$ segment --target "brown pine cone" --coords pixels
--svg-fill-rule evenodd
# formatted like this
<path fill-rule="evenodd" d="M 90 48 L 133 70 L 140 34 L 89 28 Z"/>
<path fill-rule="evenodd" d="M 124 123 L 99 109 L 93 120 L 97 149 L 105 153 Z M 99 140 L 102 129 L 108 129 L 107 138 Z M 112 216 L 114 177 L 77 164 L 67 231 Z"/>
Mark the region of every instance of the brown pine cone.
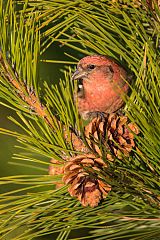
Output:
<path fill-rule="evenodd" d="M 93 119 L 92 120 L 85 128 L 85 134 L 86 140 L 90 148 L 92 149 L 100 155 L 101 155 L 101 150 L 98 145 L 100 145 L 100 143 L 104 143 L 106 134 L 106 128 L 107 122 L 105 117 L 101 118 L 102 117 L 97 117 Z"/>
<path fill-rule="evenodd" d="M 135 123 L 128 123 L 128 118 L 125 116 L 121 116 L 115 113 L 111 113 L 113 114 L 108 114 L 107 116 L 94 118 L 85 128 L 85 133 L 86 139 L 90 148 L 91 148 L 101 156 L 102 154 L 102 149 L 99 148 L 100 145 L 105 146 L 107 151 L 111 151 L 116 157 L 121 158 L 123 154 L 126 156 L 130 155 L 129 154 L 135 146 L 134 138 L 134 134 L 138 134 L 139 132 L 138 128 Z M 113 160 L 112 156 L 108 153 L 107 154 L 107 159 Z"/>
<path fill-rule="evenodd" d="M 134 123 L 128 123 L 128 118 L 125 116 L 120 116 L 116 114 L 110 114 L 108 118 L 107 134 L 108 138 L 108 144 L 110 147 L 110 148 L 115 155 L 116 156 L 121 159 L 123 154 L 128 157 L 130 153 L 133 149 L 135 147 L 134 134 L 139 134 L 139 130 L 136 124 Z"/>
<path fill-rule="evenodd" d="M 87 154 L 83 155 L 79 155 L 70 159 L 66 164 L 64 168 L 64 175 L 63 180 L 66 184 L 70 184 L 70 187 L 68 189 L 70 195 L 75 197 L 80 201 L 83 206 L 89 206 L 93 207 L 97 206 L 101 199 L 103 199 L 107 196 L 109 191 L 111 190 L 111 186 L 105 183 L 98 177 L 97 172 L 106 167 L 108 166 L 103 162 L 104 161 L 100 158 L 96 158 L 93 154 Z"/>

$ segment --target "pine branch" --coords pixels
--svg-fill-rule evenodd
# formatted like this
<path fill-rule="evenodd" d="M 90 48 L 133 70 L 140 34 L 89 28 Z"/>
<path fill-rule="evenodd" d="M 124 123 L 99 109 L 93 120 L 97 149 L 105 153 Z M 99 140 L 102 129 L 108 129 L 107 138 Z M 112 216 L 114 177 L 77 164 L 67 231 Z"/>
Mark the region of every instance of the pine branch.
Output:
<path fill-rule="evenodd" d="M 142 200 L 133 204 L 131 196 L 126 194 L 120 196 L 115 193 L 110 195 L 106 201 L 100 206 L 95 209 L 83 208 L 77 203 L 78 202 L 66 194 L 66 188 L 62 188 L 56 191 L 48 190 L 41 192 L 24 194 L 26 190 L 28 192 L 30 188 L 29 184 L 37 188 L 46 185 L 51 185 L 53 180 L 51 178 L 38 176 L 35 178 L 24 176 L 22 179 L 22 176 L 18 177 L 3 178 L 1 182 L 8 183 L 13 181 L 17 184 L 23 183 L 27 184 L 27 187 L 21 189 L 21 193 L 19 190 L 14 190 L 10 193 L 1 194 L 1 205 L 8 199 L 8 203 L 5 209 L 1 209 L 2 213 L 1 218 L 3 225 L 1 225 L 1 232 L 5 238 L 6 237 L 17 229 L 21 227 L 26 221 L 31 224 L 26 231 L 18 235 L 18 239 L 26 239 L 40 236 L 44 234 L 49 234 L 63 231 L 67 227 L 68 231 L 74 229 L 89 228 L 92 232 L 95 239 L 101 234 L 106 237 L 106 233 L 110 237 L 119 236 L 121 233 L 123 237 L 132 231 L 132 237 L 136 236 L 140 225 L 144 227 L 139 233 L 139 237 L 147 233 L 155 231 L 155 233 L 158 237 L 159 231 L 159 220 L 158 218 L 159 214 L 154 213 L 155 209 L 148 207 Z M 11 215 L 12 217 L 12 226 L 8 225 Z M 6 213 L 9 220 L 5 219 L 5 215 Z M 18 193 L 22 194 L 18 196 L 14 195 Z M 126 232 L 126 226 L 128 223 L 128 229 Z M 118 209 L 122 209 L 120 213 Z M 13 216 L 13 212 L 17 215 Z M 36 230 L 36 234 L 32 230 Z M 119 233 L 115 234 L 117 230 Z M 116 202 L 118 197 L 118 203 Z M 128 211 L 126 208 L 127 205 Z M 147 213 L 147 220 L 146 218 Z"/>
<path fill-rule="evenodd" d="M 16 94 L 28 105 L 30 110 L 35 112 L 38 116 L 42 117 L 48 123 L 50 127 L 53 127 L 53 121 L 49 114 L 47 110 L 41 103 L 37 96 L 35 94 L 34 90 L 29 89 L 25 84 L 24 82 L 20 82 L 19 79 L 18 73 L 14 73 L 14 75 L 12 74 L 13 73 L 14 69 L 13 69 L 10 71 L 9 72 L 9 68 L 12 69 L 11 68 L 7 62 L 3 59 L 2 55 L 1 53 L 0 58 L 1 67 L 3 67 L 1 71 L 1 74 L 3 78 L 8 80 L 8 81 L 15 89 Z M 11 74 L 11 71 L 13 72 Z"/>

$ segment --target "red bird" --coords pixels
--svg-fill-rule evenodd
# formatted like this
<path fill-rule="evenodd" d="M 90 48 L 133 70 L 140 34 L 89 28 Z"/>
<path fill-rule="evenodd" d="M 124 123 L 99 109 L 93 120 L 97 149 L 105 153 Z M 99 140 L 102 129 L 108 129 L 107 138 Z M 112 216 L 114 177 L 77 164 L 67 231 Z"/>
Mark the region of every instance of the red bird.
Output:
<path fill-rule="evenodd" d="M 125 70 L 112 60 L 105 56 L 97 55 L 92 55 L 94 56 L 89 56 L 82 58 L 79 62 L 76 70 L 72 77 L 73 80 L 78 80 L 78 90 L 74 99 L 78 100 L 78 106 L 79 112 L 85 120 L 96 115 L 94 114 L 98 112 L 103 113 L 112 113 L 116 111 L 121 108 L 124 103 L 122 96 L 128 92 L 128 85 L 126 82 L 127 75 Z"/>

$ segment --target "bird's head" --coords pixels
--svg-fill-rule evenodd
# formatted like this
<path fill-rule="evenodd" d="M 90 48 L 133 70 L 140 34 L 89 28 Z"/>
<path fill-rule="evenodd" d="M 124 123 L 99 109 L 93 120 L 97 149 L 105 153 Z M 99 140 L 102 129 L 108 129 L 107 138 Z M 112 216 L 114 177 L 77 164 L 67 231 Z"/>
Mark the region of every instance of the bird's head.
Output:
<path fill-rule="evenodd" d="M 78 81 L 78 90 L 75 94 L 74 97 L 78 104 L 79 112 L 85 120 L 86 120 L 90 113 L 98 112 L 102 112 L 109 113 L 114 112 L 121 108 L 124 103 L 123 98 L 122 100 L 122 95 L 128 93 L 128 85 L 126 82 L 127 75 L 125 70 L 114 61 L 109 58 L 105 56 L 98 55 L 88 56 L 81 59 L 78 64 L 75 72 L 71 78 Z"/>
<path fill-rule="evenodd" d="M 105 83 L 100 81 L 100 80 L 104 79 L 104 81 L 113 82 L 121 86 L 126 82 L 122 81 L 126 78 L 126 71 L 113 61 L 105 56 L 99 55 L 92 55 L 94 56 L 89 56 L 82 58 L 79 62 L 77 66 L 77 68 L 72 77 L 72 80 L 77 80 L 78 82 L 78 97 L 83 98 L 84 96 L 84 83 L 86 82 L 92 84 L 96 84 L 97 86 L 98 80 L 100 85 Z M 97 90 L 96 88 L 95 91 Z"/>

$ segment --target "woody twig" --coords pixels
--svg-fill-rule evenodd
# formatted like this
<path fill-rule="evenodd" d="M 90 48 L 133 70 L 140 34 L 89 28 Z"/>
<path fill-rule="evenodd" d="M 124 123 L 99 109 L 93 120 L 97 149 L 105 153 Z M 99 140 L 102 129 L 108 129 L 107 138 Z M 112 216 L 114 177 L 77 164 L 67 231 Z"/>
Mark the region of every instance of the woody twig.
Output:
<path fill-rule="evenodd" d="M 33 90 L 27 86 L 24 81 L 20 81 L 20 79 L 17 73 L 11 66 L 11 64 L 9 64 L 7 60 L 4 59 L 1 53 L 0 54 L 0 59 L 1 69 L 0 74 L 3 75 L 12 86 L 15 87 L 15 91 L 18 96 L 26 103 L 28 104 L 30 109 L 35 112 L 38 116 L 44 119 L 49 126 L 53 128 L 54 124 L 54 120 L 58 121 L 57 119 L 53 119 L 50 115 L 47 109 L 40 101 L 38 97 Z"/>

